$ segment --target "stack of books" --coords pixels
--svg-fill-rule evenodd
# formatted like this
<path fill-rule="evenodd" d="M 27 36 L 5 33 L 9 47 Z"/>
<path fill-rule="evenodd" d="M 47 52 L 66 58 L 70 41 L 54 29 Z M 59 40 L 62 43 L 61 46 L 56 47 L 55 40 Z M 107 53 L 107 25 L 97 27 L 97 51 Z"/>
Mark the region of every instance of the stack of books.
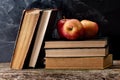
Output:
<path fill-rule="evenodd" d="M 46 41 L 45 44 L 45 49 L 46 59 L 45 57 L 46 61 L 45 63 L 46 67 L 44 68 L 49 69 L 103 69 L 108 67 L 112 65 L 112 54 L 109 54 L 108 51 L 109 48 L 107 42 L 107 38 L 103 38 L 99 39 L 86 40 L 78 41 Z"/>
<path fill-rule="evenodd" d="M 108 49 L 107 40 L 106 38 L 102 39 L 87 40 L 79 41 L 50 41 L 49 39 L 51 38 L 55 23 L 57 19 L 58 11 L 57 9 L 48 9 L 46 10 L 35 8 L 34 9 L 24 10 L 22 15 L 18 33 L 15 44 L 13 54 L 11 61 L 10 67 L 13 69 L 33 68 L 44 66 L 44 56 L 45 58 L 45 65 L 46 69 L 103 69 L 112 65 L 112 54 L 108 54 Z"/>

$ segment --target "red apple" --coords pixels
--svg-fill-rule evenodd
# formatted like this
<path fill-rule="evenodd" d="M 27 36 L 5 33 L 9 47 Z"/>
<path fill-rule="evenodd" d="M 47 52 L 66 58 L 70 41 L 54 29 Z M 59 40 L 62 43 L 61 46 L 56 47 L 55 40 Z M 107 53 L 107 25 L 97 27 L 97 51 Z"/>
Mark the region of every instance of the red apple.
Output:
<path fill-rule="evenodd" d="M 60 37 L 60 38 L 64 38 L 63 33 L 61 33 L 64 23 L 69 19 L 60 19 L 57 24 L 58 27 L 57 28 L 58 33 Z"/>
<path fill-rule="evenodd" d="M 81 22 L 83 26 L 85 32 L 84 35 L 85 38 L 92 38 L 96 36 L 98 32 L 98 30 L 99 28 L 97 23 L 89 20 L 82 20 Z"/>
<path fill-rule="evenodd" d="M 62 35 L 62 38 L 65 38 L 69 40 L 75 40 L 79 38 L 82 38 L 84 33 L 84 30 L 82 25 L 79 20 L 75 19 L 66 19 L 68 20 L 63 19 L 63 20 L 59 22 L 62 22 L 57 24 L 59 24 L 58 27 L 58 32 L 61 37 Z"/>

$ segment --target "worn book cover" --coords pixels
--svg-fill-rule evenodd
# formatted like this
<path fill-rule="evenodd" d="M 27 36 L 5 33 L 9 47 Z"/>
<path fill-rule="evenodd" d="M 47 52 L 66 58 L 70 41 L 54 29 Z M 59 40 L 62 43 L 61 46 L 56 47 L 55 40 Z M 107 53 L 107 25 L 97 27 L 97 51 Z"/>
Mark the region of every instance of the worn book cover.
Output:
<path fill-rule="evenodd" d="M 87 47 L 85 48 L 89 47 L 87 48 L 92 47 L 103 47 L 107 46 L 108 41 L 107 38 L 98 38 L 96 39 L 90 39 L 86 40 L 72 41 L 46 41 L 45 44 L 45 48 L 82 48 Z"/>
<path fill-rule="evenodd" d="M 28 53 L 29 48 L 34 34 L 34 32 L 37 24 L 38 18 L 39 20 L 40 12 L 42 10 L 38 9 L 31 9 L 29 10 L 24 10 L 23 13 L 22 17 L 20 18 L 22 18 L 21 21 L 19 28 L 19 31 L 17 36 L 16 43 L 14 49 L 12 58 L 11 63 L 11 68 L 14 69 L 22 69 L 24 65 L 25 60 Z"/>
<path fill-rule="evenodd" d="M 104 56 L 100 57 L 102 56 L 94 57 L 46 57 L 46 63 L 45 61 L 46 67 L 44 68 L 49 69 L 104 69 L 111 66 L 113 64 L 112 59 L 112 54 L 109 54 L 109 55 L 102 57 Z"/>

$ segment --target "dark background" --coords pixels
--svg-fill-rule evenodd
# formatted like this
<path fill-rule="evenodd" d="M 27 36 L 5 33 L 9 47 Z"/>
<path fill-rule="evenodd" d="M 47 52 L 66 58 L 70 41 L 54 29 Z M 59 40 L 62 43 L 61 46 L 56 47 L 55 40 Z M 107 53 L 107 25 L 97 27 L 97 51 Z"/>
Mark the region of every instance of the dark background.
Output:
<path fill-rule="evenodd" d="M 20 21 L 21 14 L 23 9 L 25 9 L 25 7 L 29 5 L 32 1 L 35 1 L 33 0 L 0 0 L 0 62 L 9 62 L 11 60 L 12 52 L 13 54 L 14 45 L 18 29 Z"/>
<path fill-rule="evenodd" d="M 31 3 L 36 0 L 0 0 L 0 62 L 9 62 L 11 59 L 12 54 L 14 49 L 15 41 L 18 30 L 19 25 L 22 11 Z M 117 58 L 115 59 L 120 59 L 120 46 L 119 48 L 120 44 L 120 19 L 119 21 L 120 17 L 120 0 L 91 0 L 93 1 L 87 0 L 80 0 L 84 2 L 91 7 L 95 8 L 96 9 L 102 13 L 108 20 L 110 24 L 111 25 L 107 26 L 110 30 L 109 33 L 108 37 L 109 35 L 110 52 L 111 53 Z"/>

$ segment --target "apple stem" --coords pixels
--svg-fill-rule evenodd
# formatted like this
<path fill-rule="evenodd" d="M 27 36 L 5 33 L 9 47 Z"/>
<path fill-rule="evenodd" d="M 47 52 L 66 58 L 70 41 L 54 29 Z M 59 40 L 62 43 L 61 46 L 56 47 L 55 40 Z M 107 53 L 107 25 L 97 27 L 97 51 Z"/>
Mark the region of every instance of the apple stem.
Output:
<path fill-rule="evenodd" d="M 73 26 L 72 26 L 69 28 L 67 29 L 71 31 L 73 28 Z"/>
<path fill-rule="evenodd" d="M 63 18 L 64 19 L 66 19 L 64 15 Z"/>

